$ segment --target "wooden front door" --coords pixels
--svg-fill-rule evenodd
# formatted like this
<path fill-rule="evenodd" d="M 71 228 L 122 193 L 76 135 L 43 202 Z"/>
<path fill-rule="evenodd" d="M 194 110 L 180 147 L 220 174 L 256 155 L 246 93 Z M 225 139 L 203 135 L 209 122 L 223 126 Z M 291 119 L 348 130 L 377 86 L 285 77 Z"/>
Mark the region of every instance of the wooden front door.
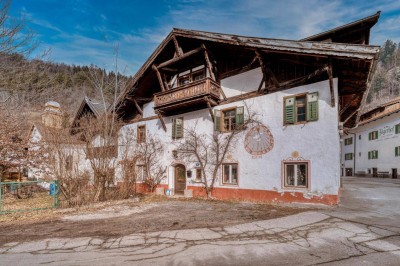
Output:
<path fill-rule="evenodd" d="M 183 194 L 185 189 L 186 189 L 186 170 L 184 165 L 183 165 L 180 164 L 175 166 L 175 175 L 174 173 L 175 179 L 175 194 Z"/>
<path fill-rule="evenodd" d="M 392 177 L 393 179 L 397 179 L 397 168 L 393 168 L 392 171 Z"/>
<path fill-rule="evenodd" d="M 372 172 L 373 172 L 372 176 L 374 177 L 378 177 L 378 173 L 377 168 L 372 168 Z"/>
<path fill-rule="evenodd" d="M 346 168 L 346 176 L 349 176 L 347 177 L 352 176 L 353 176 L 353 169 L 351 168 Z"/>

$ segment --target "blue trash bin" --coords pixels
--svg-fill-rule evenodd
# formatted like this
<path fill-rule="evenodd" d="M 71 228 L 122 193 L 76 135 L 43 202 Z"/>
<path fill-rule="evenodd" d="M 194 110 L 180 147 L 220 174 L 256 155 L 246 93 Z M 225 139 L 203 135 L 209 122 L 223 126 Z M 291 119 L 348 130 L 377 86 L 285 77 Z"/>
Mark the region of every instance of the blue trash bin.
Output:
<path fill-rule="evenodd" d="M 53 196 L 55 193 L 56 187 L 55 183 L 51 183 L 50 185 L 50 189 L 49 192 L 50 196 Z"/>

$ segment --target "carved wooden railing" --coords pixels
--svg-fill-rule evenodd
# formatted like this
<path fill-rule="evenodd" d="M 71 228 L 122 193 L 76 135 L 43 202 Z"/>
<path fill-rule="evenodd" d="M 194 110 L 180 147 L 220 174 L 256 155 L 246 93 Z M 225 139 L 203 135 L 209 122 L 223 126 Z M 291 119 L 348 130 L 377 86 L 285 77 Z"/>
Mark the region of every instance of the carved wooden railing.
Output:
<path fill-rule="evenodd" d="M 155 93 L 154 98 L 155 107 L 163 106 L 174 103 L 178 103 L 183 101 L 206 96 L 210 96 L 214 99 L 219 99 L 220 95 L 220 88 L 219 84 L 209 78 L 208 78 L 197 81 L 169 90 L 163 92 Z"/>

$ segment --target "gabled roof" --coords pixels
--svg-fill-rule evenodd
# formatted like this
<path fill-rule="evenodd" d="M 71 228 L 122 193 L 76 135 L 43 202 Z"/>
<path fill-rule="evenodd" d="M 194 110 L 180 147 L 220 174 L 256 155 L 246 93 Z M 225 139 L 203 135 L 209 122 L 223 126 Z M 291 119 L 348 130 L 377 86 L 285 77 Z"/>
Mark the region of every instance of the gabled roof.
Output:
<path fill-rule="evenodd" d="M 324 32 L 301 39 L 301 41 L 322 41 L 329 40 L 333 42 L 341 42 L 343 43 L 351 41 L 353 43 L 360 43 L 363 41 L 364 44 L 369 44 L 369 40 L 370 30 L 378 21 L 380 16 L 380 10 L 376 14 L 366 17 L 350 23 L 346 24 Z"/>
<path fill-rule="evenodd" d="M 81 117 L 87 114 L 85 111 L 89 111 L 97 118 L 104 114 L 107 110 L 109 106 L 110 105 L 106 103 L 96 102 L 86 96 L 85 96 L 76 114 L 72 123 L 73 126 Z"/>
<path fill-rule="evenodd" d="M 330 42 L 286 40 L 244 36 L 228 34 L 174 28 L 165 38 L 133 77 L 118 97 L 116 105 L 119 116 L 123 117 L 132 104 L 129 98 L 142 99 L 147 99 L 157 92 L 161 90 L 156 74 L 152 67 L 174 58 L 176 40 L 184 51 L 193 51 L 202 45 L 206 46 L 208 51 L 216 57 L 218 62 L 235 58 L 245 65 L 254 58 L 254 51 L 261 51 L 269 58 L 282 58 L 289 61 L 294 58 L 301 62 L 305 58 L 310 61 L 305 63 L 314 67 L 321 63 L 321 59 L 331 61 L 334 69 L 334 76 L 339 77 L 339 94 L 356 94 L 357 97 L 348 97 L 353 102 L 344 115 L 351 114 L 360 107 L 365 100 L 369 89 L 369 85 L 379 56 L 380 46 L 375 46 L 347 43 L 334 43 Z M 228 70 L 223 67 L 218 69 L 219 73 Z"/>

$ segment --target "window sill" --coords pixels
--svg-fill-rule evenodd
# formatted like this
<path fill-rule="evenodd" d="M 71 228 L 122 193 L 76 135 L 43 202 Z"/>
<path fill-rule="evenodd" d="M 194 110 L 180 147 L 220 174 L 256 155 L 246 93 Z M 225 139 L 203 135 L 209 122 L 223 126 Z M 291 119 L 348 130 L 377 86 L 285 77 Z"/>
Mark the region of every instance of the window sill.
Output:
<path fill-rule="evenodd" d="M 238 184 L 228 183 L 223 183 L 220 185 L 227 187 L 239 187 L 239 185 Z"/>

